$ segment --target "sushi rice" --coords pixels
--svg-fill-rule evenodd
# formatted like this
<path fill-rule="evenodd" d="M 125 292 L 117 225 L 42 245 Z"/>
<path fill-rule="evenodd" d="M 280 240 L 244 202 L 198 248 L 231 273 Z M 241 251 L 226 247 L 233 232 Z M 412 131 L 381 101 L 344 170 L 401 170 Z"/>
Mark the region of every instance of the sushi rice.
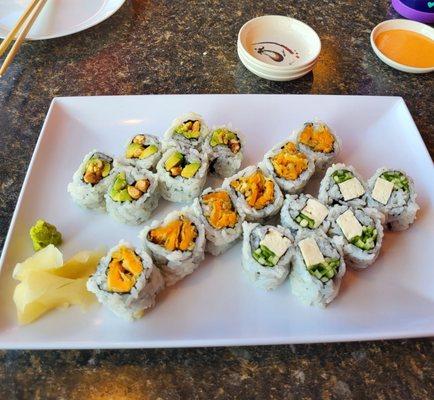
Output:
<path fill-rule="evenodd" d="M 153 135 L 145 134 L 137 134 L 128 140 L 124 154 L 119 160 L 120 163 L 142 169 L 154 171 L 157 164 L 162 155 L 161 144 L 159 138 Z"/>

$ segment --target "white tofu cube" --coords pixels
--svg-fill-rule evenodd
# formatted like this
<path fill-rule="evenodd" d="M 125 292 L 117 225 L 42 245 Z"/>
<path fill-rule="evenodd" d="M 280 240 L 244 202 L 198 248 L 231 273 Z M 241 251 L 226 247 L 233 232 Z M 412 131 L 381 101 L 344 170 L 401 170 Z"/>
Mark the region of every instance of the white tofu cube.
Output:
<path fill-rule="evenodd" d="M 338 184 L 345 201 L 348 201 L 357 198 L 361 196 L 365 193 L 365 191 L 362 185 L 358 179 L 354 177 L 344 182 Z"/>
<path fill-rule="evenodd" d="M 319 226 L 327 216 L 329 211 L 327 207 L 325 206 L 320 202 L 314 199 L 309 199 L 306 204 L 304 208 L 301 212 L 311 219 L 315 221 L 314 227 L 315 229 L 319 227 Z"/>
<path fill-rule="evenodd" d="M 354 237 L 362 235 L 363 228 L 357 219 L 352 211 L 348 209 L 336 219 L 337 224 L 338 224 L 347 240 L 351 241 Z"/>
<path fill-rule="evenodd" d="M 319 264 L 324 262 L 325 260 L 316 242 L 313 238 L 308 238 L 301 240 L 298 244 L 299 247 L 306 265 L 308 268 L 314 265 Z"/>
<path fill-rule="evenodd" d="M 394 184 L 380 177 L 376 180 L 372 194 L 372 198 L 377 201 L 385 205 L 387 204 L 390 197 L 392 193 L 394 186 Z"/>
<path fill-rule="evenodd" d="M 271 251 L 279 258 L 287 251 L 290 244 L 290 240 L 286 237 L 281 235 L 281 233 L 275 229 L 270 229 L 259 244 L 265 246 Z"/>

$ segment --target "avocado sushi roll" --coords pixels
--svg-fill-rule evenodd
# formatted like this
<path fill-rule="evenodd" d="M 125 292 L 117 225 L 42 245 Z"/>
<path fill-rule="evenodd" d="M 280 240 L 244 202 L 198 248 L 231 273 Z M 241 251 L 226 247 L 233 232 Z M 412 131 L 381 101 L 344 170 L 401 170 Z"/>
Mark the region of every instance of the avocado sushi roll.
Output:
<path fill-rule="evenodd" d="M 115 178 L 105 195 L 106 207 L 108 214 L 118 221 L 130 225 L 138 225 L 147 221 L 152 213 L 158 205 L 159 198 L 158 183 L 157 175 L 149 171 L 138 169 L 131 166 L 124 166 L 118 165 L 114 171 Z"/>
<path fill-rule="evenodd" d="M 154 171 L 157 164 L 162 155 L 161 150 L 161 144 L 159 140 L 156 136 L 145 134 L 138 134 L 129 139 L 123 157 L 119 160 L 123 164 L 130 165 L 142 169 Z"/>
<path fill-rule="evenodd" d="M 332 237 L 340 235 L 343 239 L 343 249 L 344 255 L 348 263 L 355 269 L 364 269 L 375 262 L 380 252 L 383 239 L 383 231 L 384 215 L 377 210 L 372 208 L 367 208 L 353 209 L 346 205 L 336 205 L 330 209 L 328 219 L 330 226 L 327 234 Z"/>
<path fill-rule="evenodd" d="M 189 207 L 182 210 L 177 210 L 169 213 L 163 221 L 154 221 L 143 229 L 140 236 L 143 241 L 144 247 L 151 255 L 155 263 L 162 271 L 167 286 L 171 286 L 186 276 L 190 274 L 198 267 L 200 262 L 204 259 L 205 241 L 205 231 L 203 225 Z"/>
<path fill-rule="evenodd" d="M 328 237 L 322 231 L 317 231 L 310 233 L 301 233 L 297 238 L 297 243 L 292 261 L 292 266 L 289 279 L 292 293 L 304 303 L 310 305 L 324 307 L 336 297 L 339 291 L 341 281 L 346 271 L 346 267 L 342 250 L 342 238 L 337 238 L 334 240 Z"/>
<path fill-rule="evenodd" d="M 169 201 L 176 202 L 188 202 L 199 196 L 206 181 L 208 166 L 208 158 L 194 149 L 188 149 L 180 147 L 171 147 L 166 150 L 157 165 L 157 171 L 159 182 L 159 189 L 162 197 Z"/>
<path fill-rule="evenodd" d="M 243 158 L 243 154 L 244 146 L 241 134 L 237 131 L 227 126 L 221 126 L 214 129 L 206 138 L 203 145 L 203 150 L 208 156 L 210 164 L 210 171 L 223 178 L 229 177 L 236 173 L 240 169 Z"/>
<path fill-rule="evenodd" d="M 377 209 L 386 216 L 386 227 L 393 231 L 401 231 L 409 228 L 416 218 L 419 207 L 416 201 L 417 194 L 416 194 L 413 181 L 404 171 L 395 169 L 389 169 L 384 167 L 377 170 L 373 176 L 368 180 L 368 205 Z"/>
<path fill-rule="evenodd" d="M 341 150 L 341 139 L 336 135 L 332 131 L 325 123 L 319 122 L 306 122 L 303 127 L 297 134 L 297 142 L 300 150 L 306 153 L 312 157 L 318 170 L 323 170 L 331 164 Z"/>
<path fill-rule="evenodd" d="M 164 150 L 171 146 L 188 148 L 186 149 L 194 148 L 200 151 L 203 143 L 209 132 L 207 125 L 201 116 L 193 112 L 190 112 L 175 119 L 164 135 L 163 146 L 163 150 Z"/>
<path fill-rule="evenodd" d="M 270 225 L 263 226 L 258 223 L 253 223 L 243 222 L 243 229 L 242 264 L 244 271 L 255 286 L 267 290 L 271 290 L 276 288 L 284 282 L 288 275 L 291 261 L 294 251 L 293 242 L 293 238 L 289 230 L 280 226 L 275 227 Z"/>
<path fill-rule="evenodd" d="M 105 211 L 105 205 L 104 196 L 109 186 L 113 180 L 113 158 L 101 152 L 94 150 L 85 156 L 79 167 L 73 176 L 72 182 L 68 184 L 68 190 L 74 202 L 83 207 L 90 209 L 96 209 L 101 211 Z"/>
<path fill-rule="evenodd" d="M 271 174 L 281 189 L 285 193 L 292 194 L 300 192 L 308 182 L 315 171 L 315 165 L 312 157 L 304 151 L 299 150 L 294 142 L 290 141 L 286 141 L 279 144 L 265 154 L 262 164 L 267 171 Z"/>
<path fill-rule="evenodd" d="M 237 211 L 228 191 L 220 188 L 218 189 L 207 188 L 202 193 L 199 198 L 196 198 L 193 204 L 193 208 L 196 214 L 204 226 L 207 240 L 205 250 L 215 256 L 223 253 L 236 243 L 242 232 L 242 223 L 244 219 L 242 215 Z"/>
<path fill-rule="evenodd" d="M 366 207 L 366 185 L 360 174 L 351 166 L 339 163 L 340 164 L 334 164 L 328 168 L 325 175 L 320 184 L 319 194 L 318 199 L 324 204 L 329 206 L 337 204 L 346 204 L 355 207 Z"/>
<path fill-rule="evenodd" d="M 281 219 L 281 224 L 292 232 L 292 234 L 296 235 L 302 232 L 311 233 L 312 231 L 319 230 L 326 232 L 328 229 L 329 224 L 326 218 L 329 212 L 329 208 L 309 194 L 302 193 L 298 195 L 287 195 L 283 204 L 280 215 Z"/>
<path fill-rule="evenodd" d="M 91 276 L 87 282 L 87 289 L 91 292 L 95 294 L 99 302 L 106 306 L 114 313 L 118 316 L 129 320 L 133 320 L 142 317 L 146 309 L 154 306 L 157 294 L 164 288 L 164 280 L 159 270 L 154 265 L 151 259 L 147 253 L 133 247 L 128 243 L 121 241 L 119 244 L 111 249 L 106 256 L 101 259 L 97 267 L 95 274 Z"/>

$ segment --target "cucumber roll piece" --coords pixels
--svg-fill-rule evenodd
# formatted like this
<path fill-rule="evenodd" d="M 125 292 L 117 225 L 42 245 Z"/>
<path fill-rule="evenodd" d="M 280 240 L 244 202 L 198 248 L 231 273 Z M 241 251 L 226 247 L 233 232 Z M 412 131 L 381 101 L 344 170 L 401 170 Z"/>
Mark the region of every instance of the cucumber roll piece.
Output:
<path fill-rule="evenodd" d="M 205 227 L 205 232 L 207 241 L 205 250 L 215 256 L 223 253 L 236 243 L 242 232 L 242 223 L 244 218 L 237 210 L 228 192 L 223 189 L 217 189 L 207 188 L 202 193 L 199 198 L 196 198 L 193 205 L 193 209 L 196 214 Z"/>
<path fill-rule="evenodd" d="M 152 213 L 158 205 L 160 195 L 158 189 L 158 180 L 156 175 L 149 171 L 140 169 L 130 166 L 123 166 L 119 163 L 114 170 L 115 178 L 105 195 L 106 207 L 108 214 L 119 222 L 131 225 L 138 225 L 147 221 Z"/>
<path fill-rule="evenodd" d="M 414 222 L 419 207 L 416 201 L 417 194 L 416 194 L 413 181 L 403 170 L 389 169 L 384 167 L 377 170 L 373 176 L 368 180 L 368 205 L 375 208 L 381 212 L 386 216 L 386 226 L 389 230 L 396 231 L 406 230 Z"/>
<path fill-rule="evenodd" d="M 112 157 L 96 150 L 93 150 L 85 156 L 79 167 L 73 176 L 72 182 L 68 184 L 67 189 L 75 203 L 82 207 L 101 211 L 105 211 L 105 205 L 104 196 L 107 190 L 114 178 L 113 170 L 114 166 Z"/>
<path fill-rule="evenodd" d="M 203 144 L 203 151 L 208 155 L 210 166 L 210 172 L 224 178 L 229 177 L 236 173 L 240 168 L 243 160 L 244 142 L 242 135 L 236 130 L 229 126 L 224 125 L 214 128 L 206 138 Z"/>
<path fill-rule="evenodd" d="M 289 279 L 292 293 L 304 303 L 310 305 L 324 307 L 332 301 L 337 296 L 340 287 L 341 281 L 346 271 L 346 267 L 342 250 L 342 242 L 341 238 L 332 239 L 328 237 L 321 231 L 316 231 L 311 233 L 302 232 L 297 237 L 297 243 L 292 261 L 292 266 Z"/>
<path fill-rule="evenodd" d="M 313 158 L 305 151 L 298 149 L 296 143 L 289 141 L 285 141 L 278 144 L 265 154 L 264 158 L 261 164 L 273 177 L 283 192 L 289 194 L 294 194 L 300 192 L 307 184 L 315 171 L 315 166 Z"/>
<path fill-rule="evenodd" d="M 267 290 L 271 290 L 276 288 L 284 282 L 288 275 L 291 261 L 294 251 L 293 242 L 293 238 L 289 230 L 280 226 L 275 227 L 270 225 L 263 226 L 258 223 L 253 223 L 243 222 L 243 228 L 242 265 L 244 271 L 255 286 Z"/>
<path fill-rule="evenodd" d="M 249 166 L 231 177 L 224 180 L 222 187 L 229 192 L 234 200 L 237 210 L 241 213 L 245 215 L 245 219 L 250 222 L 261 222 L 279 213 L 283 202 L 283 195 L 279 187 L 275 181 L 267 172 L 256 166 Z"/>
<path fill-rule="evenodd" d="M 204 258 L 205 242 L 205 230 L 203 224 L 190 208 L 185 208 L 182 210 L 177 210 L 169 213 L 163 221 L 153 221 L 150 225 L 145 227 L 140 234 L 145 249 L 149 252 L 155 263 L 162 271 L 167 286 L 171 286 L 186 276 L 192 273 L 199 265 Z"/>
<path fill-rule="evenodd" d="M 157 164 L 162 155 L 161 144 L 158 138 L 155 136 L 147 134 L 137 134 L 128 140 L 123 157 L 119 161 L 123 164 L 132 166 L 141 169 L 154 171 Z"/>
<path fill-rule="evenodd" d="M 353 166 L 343 164 L 339 163 L 340 164 L 334 164 L 328 168 L 325 175 L 320 184 L 319 194 L 318 199 L 326 205 L 331 206 L 337 204 L 346 204 L 355 207 L 366 207 L 366 185 L 363 179 Z"/>
<path fill-rule="evenodd" d="M 375 262 L 380 253 L 384 234 L 383 231 L 384 215 L 374 208 L 369 208 L 353 209 L 346 205 L 336 205 L 330 209 L 328 220 L 330 224 L 328 235 L 332 237 L 339 236 L 343 238 L 343 252 L 348 264 L 356 270 L 364 269 Z"/>
<path fill-rule="evenodd" d="M 157 165 L 157 173 L 159 181 L 159 189 L 162 197 L 169 201 L 176 202 L 188 202 L 199 196 L 207 179 L 208 161 L 207 156 L 194 149 L 188 149 L 180 147 L 170 147 L 164 153 Z"/>
<path fill-rule="evenodd" d="M 157 294 L 164 288 L 164 281 L 160 272 L 154 265 L 151 259 L 147 253 L 139 249 L 135 248 L 126 242 L 122 241 L 119 244 L 111 249 L 106 256 L 101 259 L 96 270 L 95 274 L 90 277 L 87 283 L 87 289 L 96 295 L 98 301 L 108 308 L 118 316 L 128 320 L 133 320 L 142 317 L 146 309 L 154 306 Z"/>

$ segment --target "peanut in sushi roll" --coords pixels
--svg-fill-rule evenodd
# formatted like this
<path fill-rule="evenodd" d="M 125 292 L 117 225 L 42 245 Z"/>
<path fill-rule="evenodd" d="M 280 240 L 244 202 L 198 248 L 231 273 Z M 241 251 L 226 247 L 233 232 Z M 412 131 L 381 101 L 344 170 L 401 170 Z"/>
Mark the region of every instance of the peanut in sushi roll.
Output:
<path fill-rule="evenodd" d="M 114 171 L 115 178 L 105 195 L 106 207 L 108 214 L 118 221 L 130 225 L 138 225 L 147 221 L 152 213 L 158 205 L 159 200 L 158 181 L 157 176 L 150 171 L 138 169 L 131 166 L 123 166 L 119 164 Z"/>
<path fill-rule="evenodd" d="M 118 245 L 112 248 L 105 257 L 100 260 L 95 274 L 90 277 L 87 283 L 87 289 L 91 292 L 95 294 L 99 302 L 106 306 L 114 313 L 118 316 L 129 320 L 133 320 L 141 317 L 146 309 L 152 307 L 155 303 L 156 295 L 164 288 L 164 281 L 160 272 L 154 265 L 150 257 L 146 252 L 136 249 L 126 242 L 121 241 Z"/>
<path fill-rule="evenodd" d="M 384 167 L 377 170 L 375 174 L 368 180 L 368 205 L 377 209 L 386 216 L 386 227 L 393 231 L 401 231 L 409 228 L 416 218 L 419 207 L 415 200 L 417 196 L 412 179 L 403 171 L 394 169 L 389 169 Z"/>
<path fill-rule="evenodd" d="M 236 243 L 242 232 L 242 223 L 244 219 L 236 209 L 228 191 L 220 188 L 218 189 L 206 188 L 199 198 L 195 199 L 193 206 L 194 211 L 204 226 L 207 240 L 205 250 L 215 256 L 223 253 Z"/>
<path fill-rule="evenodd" d="M 261 168 L 254 166 L 249 166 L 231 177 L 224 180 L 222 187 L 228 190 L 234 200 L 237 210 L 245 216 L 246 221 L 253 222 L 260 222 L 268 218 L 278 214 L 283 203 L 283 195 L 279 187 L 273 178 L 266 173 Z"/>
<path fill-rule="evenodd" d="M 144 247 L 151 255 L 155 263 L 162 271 L 167 286 L 171 286 L 186 276 L 190 274 L 198 267 L 200 262 L 204 259 L 205 241 L 205 231 L 203 225 L 189 207 L 182 210 L 177 210 L 169 213 L 163 221 L 153 221 L 151 225 L 145 227 L 140 234 Z"/>
<path fill-rule="evenodd" d="M 243 256 L 242 261 L 243 269 L 251 281 L 258 287 L 267 290 L 271 290 L 276 288 L 283 283 L 288 275 L 291 261 L 294 252 L 293 243 L 293 238 L 289 230 L 280 226 L 275 227 L 270 225 L 263 226 L 258 223 L 253 223 L 243 222 L 243 243 L 242 252 Z"/>
<path fill-rule="evenodd" d="M 128 141 L 124 156 L 120 161 L 123 164 L 130 165 L 141 169 L 150 170 L 154 170 L 162 154 L 161 151 L 161 144 L 159 140 L 156 136 L 145 134 L 137 134 Z"/>
<path fill-rule="evenodd" d="M 96 209 L 101 211 L 105 211 L 105 205 L 104 196 L 109 186 L 114 179 L 113 170 L 113 158 L 103 153 L 93 150 L 85 156 L 79 167 L 73 176 L 72 182 L 68 184 L 68 190 L 74 202 L 83 207 L 91 209 Z"/>
<path fill-rule="evenodd" d="M 276 146 L 265 154 L 262 164 L 267 171 L 271 174 L 284 193 L 292 194 L 300 192 L 308 182 L 315 171 L 315 165 L 312 157 L 304 151 L 299 150 L 294 142 L 290 141 L 284 141 Z"/>

